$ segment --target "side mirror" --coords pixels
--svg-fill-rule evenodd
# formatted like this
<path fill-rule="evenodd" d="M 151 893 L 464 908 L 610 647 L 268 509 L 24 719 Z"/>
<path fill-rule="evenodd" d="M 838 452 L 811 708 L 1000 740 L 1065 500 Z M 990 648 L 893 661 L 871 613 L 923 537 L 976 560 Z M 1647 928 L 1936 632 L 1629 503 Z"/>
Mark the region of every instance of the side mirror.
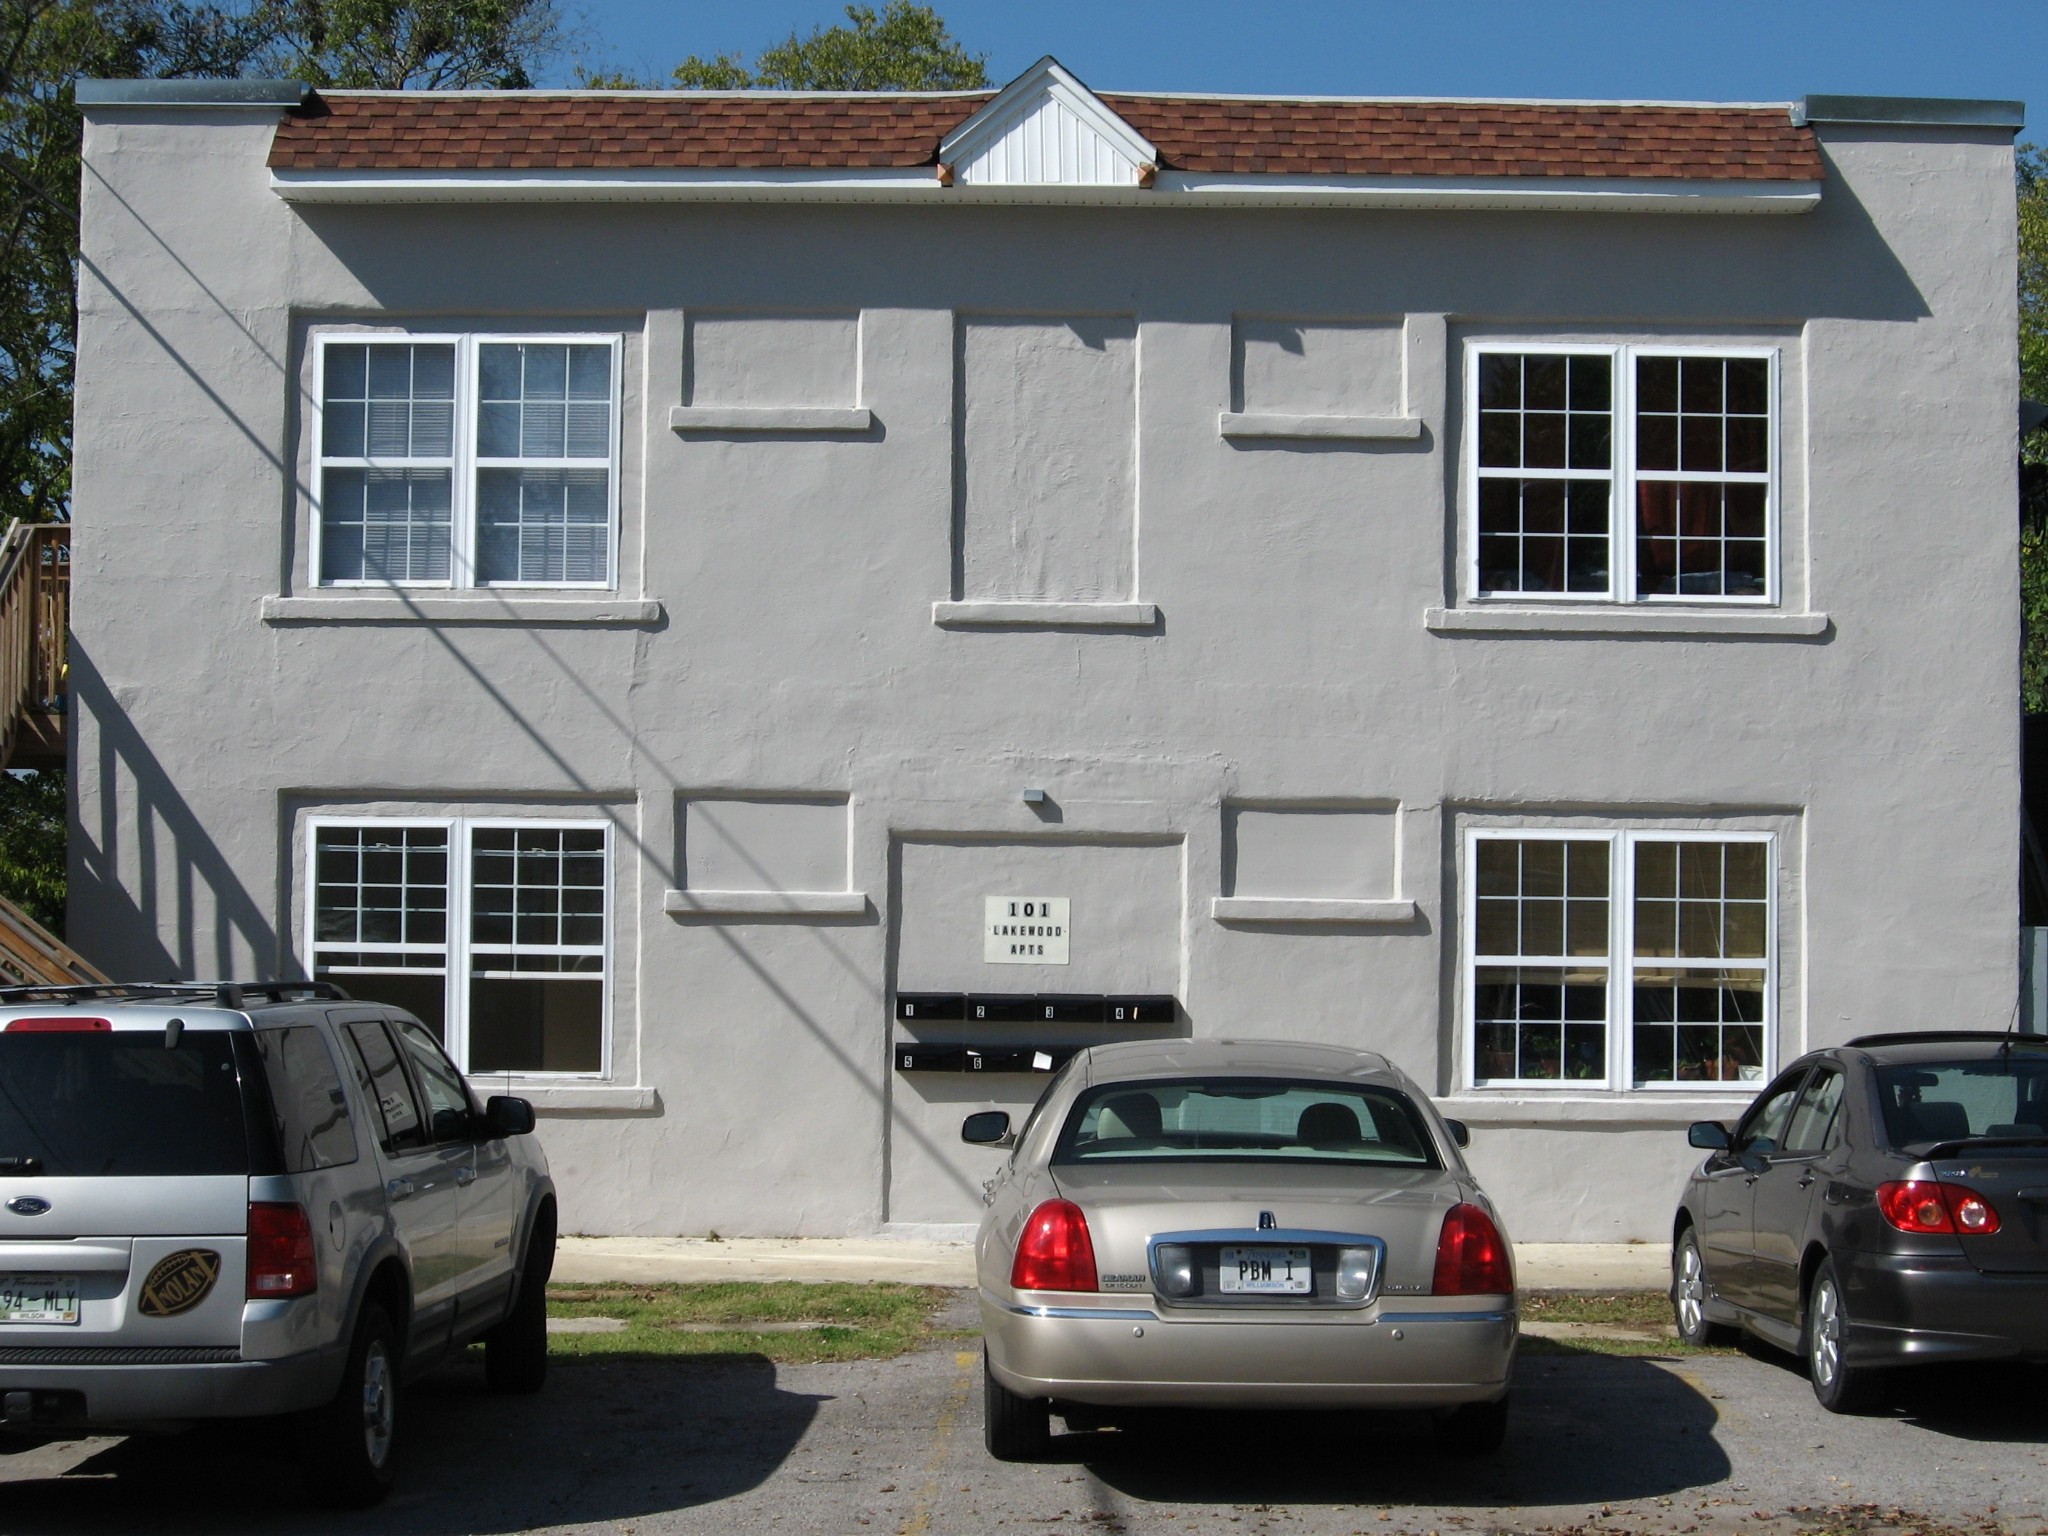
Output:
<path fill-rule="evenodd" d="M 534 1109 L 529 1101 L 513 1096 L 499 1095 L 488 1098 L 484 1117 L 494 1136 L 503 1137 L 530 1134 L 535 1129 L 536 1119 Z"/>
<path fill-rule="evenodd" d="M 1011 1130 L 1009 1114 L 1005 1111 L 992 1110 L 971 1114 L 962 1122 L 961 1141 L 971 1145 L 1006 1147 L 1014 1144 L 1015 1138 Z"/>
<path fill-rule="evenodd" d="M 1695 1122 L 1688 1129 L 1688 1141 L 1690 1146 L 1697 1149 L 1713 1151 L 1728 1151 L 1732 1144 L 1728 1128 L 1720 1122 Z"/>
<path fill-rule="evenodd" d="M 1471 1139 L 1469 1127 L 1461 1120 L 1447 1118 L 1444 1122 L 1456 1146 L 1463 1148 L 1469 1147 Z"/>

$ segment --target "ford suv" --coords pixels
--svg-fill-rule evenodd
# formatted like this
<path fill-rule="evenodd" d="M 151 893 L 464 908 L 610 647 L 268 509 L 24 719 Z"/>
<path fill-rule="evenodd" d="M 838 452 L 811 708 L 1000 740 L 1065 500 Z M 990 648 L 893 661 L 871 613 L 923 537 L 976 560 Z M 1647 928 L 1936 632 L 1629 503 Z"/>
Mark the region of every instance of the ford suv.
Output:
<path fill-rule="evenodd" d="M 305 1472 L 315 1495 L 335 1504 L 373 1504 L 390 1489 L 399 1444 L 403 1382 L 480 1339 L 489 1386 L 512 1393 L 538 1390 L 546 1371 L 545 1293 L 557 1232 L 555 1195 L 527 1101 L 501 1095 L 480 1105 L 429 1029 L 400 1009 L 356 1001 L 326 982 L 13 988 L 0 990 L 0 1433 L 53 1438 L 257 1415 L 294 1415 Z"/>

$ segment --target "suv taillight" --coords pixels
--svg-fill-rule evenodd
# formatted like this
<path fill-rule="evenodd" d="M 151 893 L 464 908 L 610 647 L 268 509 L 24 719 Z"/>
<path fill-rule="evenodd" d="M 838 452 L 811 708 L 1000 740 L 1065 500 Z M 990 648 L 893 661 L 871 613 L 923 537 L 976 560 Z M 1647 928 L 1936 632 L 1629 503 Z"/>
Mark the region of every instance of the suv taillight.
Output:
<path fill-rule="evenodd" d="M 60 1016 L 56 1017 L 19 1017 L 4 1025 L 4 1032 L 24 1033 L 111 1032 L 111 1020 L 97 1017 Z"/>
<path fill-rule="evenodd" d="M 247 1271 L 246 1297 L 251 1300 L 290 1298 L 314 1293 L 318 1289 L 317 1258 L 310 1222 L 304 1209 L 296 1203 L 251 1202 L 248 1207 Z"/>
<path fill-rule="evenodd" d="M 1967 1186 L 1924 1180 L 1885 1182 L 1877 1190 L 1878 1205 L 1887 1222 L 1902 1232 L 1918 1234 L 1951 1234 L 1981 1236 L 1997 1233 L 2001 1224 L 1996 1211 L 1985 1197 Z"/>
<path fill-rule="evenodd" d="M 1009 1281 L 1013 1288 L 1023 1290 L 1098 1291 L 1096 1264 L 1086 1220 L 1078 1205 L 1057 1199 L 1043 1202 L 1030 1215 L 1020 1236 Z"/>
<path fill-rule="evenodd" d="M 1440 1235 L 1431 1292 L 1437 1295 L 1506 1294 L 1514 1292 L 1512 1261 L 1506 1244 L 1492 1220 L 1481 1207 L 1461 1202 L 1446 1213 Z"/>

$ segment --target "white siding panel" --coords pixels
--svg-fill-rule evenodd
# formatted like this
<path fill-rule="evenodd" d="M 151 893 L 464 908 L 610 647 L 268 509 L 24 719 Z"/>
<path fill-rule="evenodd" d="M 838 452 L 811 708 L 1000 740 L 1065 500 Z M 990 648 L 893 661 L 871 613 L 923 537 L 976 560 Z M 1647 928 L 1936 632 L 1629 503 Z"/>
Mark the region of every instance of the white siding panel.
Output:
<path fill-rule="evenodd" d="M 1016 185 L 1135 186 L 1138 181 L 1138 162 L 1123 147 L 1109 140 L 1068 103 L 1050 94 L 1031 104 L 998 132 L 987 145 L 956 168 L 957 177 L 963 184 Z"/>

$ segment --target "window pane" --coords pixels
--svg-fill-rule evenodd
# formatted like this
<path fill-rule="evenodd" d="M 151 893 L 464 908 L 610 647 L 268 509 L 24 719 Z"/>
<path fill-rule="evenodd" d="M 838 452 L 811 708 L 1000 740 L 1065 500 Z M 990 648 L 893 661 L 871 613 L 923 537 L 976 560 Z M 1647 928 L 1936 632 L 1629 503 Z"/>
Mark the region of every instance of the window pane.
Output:
<path fill-rule="evenodd" d="M 1475 1079 L 1480 1080 L 1599 1080 L 1606 1076 L 1606 972 L 1602 969 L 1579 971 L 1541 967 L 1478 967 L 1474 973 Z"/>
<path fill-rule="evenodd" d="M 426 1144 L 424 1121 L 395 1049 L 381 1023 L 357 1022 L 344 1027 L 353 1053 L 353 1064 L 366 1097 L 378 1106 L 388 1144 L 401 1150 Z"/>
<path fill-rule="evenodd" d="M 602 979 L 513 979 L 472 979 L 470 990 L 470 1071 L 477 1073 L 498 1071 L 596 1073 L 602 1071 Z"/>
<path fill-rule="evenodd" d="M 1711 1082 L 1759 1080 L 1763 1069 L 1764 971 L 1740 968 L 1681 970 L 1637 965 L 1631 990 L 1636 1081 L 1641 1082 Z"/>
<path fill-rule="evenodd" d="M 1574 592 L 1604 595 L 1609 589 L 1609 549 L 1610 487 L 1607 481 L 1499 478 L 1482 478 L 1479 485 L 1479 589 L 1485 594 Z"/>
<path fill-rule="evenodd" d="M 325 582 L 379 580 L 395 583 L 446 581 L 449 577 L 452 527 L 451 472 L 444 469 L 328 469 L 322 474 L 321 580 Z"/>
<path fill-rule="evenodd" d="M 478 473 L 478 577 L 484 583 L 526 583 L 603 582 L 609 580 L 608 470 L 532 470 L 486 469 Z"/>
<path fill-rule="evenodd" d="M 563 457 L 609 459 L 611 449 L 612 399 L 611 348 L 602 344 L 490 343 L 479 347 L 479 455 L 488 458 L 554 459 Z"/>
<path fill-rule="evenodd" d="M 445 458 L 452 452 L 453 346 L 445 344 L 371 343 L 327 346 L 322 381 L 322 452 L 326 457 Z"/>
<path fill-rule="evenodd" d="M 1767 590 L 1766 487 L 1760 484 L 1639 480 L 1638 486 L 1637 533 L 1638 595 L 1763 596 Z"/>
<path fill-rule="evenodd" d="M 315 927 L 317 944 L 436 944 L 443 939 L 447 901 L 445 869 L 446 832 L 445 828 L 370 826 L 322 826 L 315 831 Z"/>
<path fill-rule="evenodd" d="M 1473 952 L 1480 956 L 1529 956 L 1607 958 L 1610 937 L 1606 843 L 1589 840 L 1482 838 L 1476 843 L 1478 894 Z"/>

